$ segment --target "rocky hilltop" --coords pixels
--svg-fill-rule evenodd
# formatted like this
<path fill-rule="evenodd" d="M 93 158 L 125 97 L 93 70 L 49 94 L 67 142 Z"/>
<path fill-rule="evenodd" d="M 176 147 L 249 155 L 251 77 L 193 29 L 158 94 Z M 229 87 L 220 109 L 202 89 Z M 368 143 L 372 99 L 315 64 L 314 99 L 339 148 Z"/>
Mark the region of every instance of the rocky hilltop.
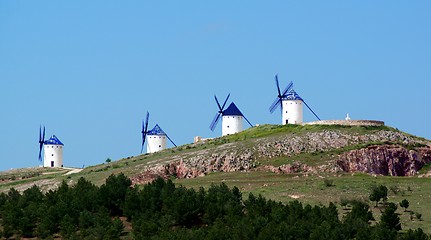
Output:
<path fill-rule="evenodd" d="M 431 206 L 431 188 L 427 177 L 431 176 L 431 141 L 408 134 L 386 126 L 360 126 L 318 125 L 295 125 L 284 126 L 276 125 L 265 125 L 251 128 L 237 134 L 181 146 L 155 153 L 128 157 L 118 160 L 84 168 L 80 172 L 63 168 L 42 168 L 20 169 L 0 173 L 0 192 L 7 193 L 12 186 L 21 193 L 35 185 L 45 192 L 57 188 L 64 182 L 70 185 L 76 184 L 82 177 L 97 185 L 102 185 L 111 174 L 124 173 L 136 185 L 147 183 L 159 176 L 171 179 L 176 183 L 196 190 L 201 187 L 207 188 L 214 184 L 224 183 L 231 187 L 236 185 L 245 195 L 252 193 L 275 201 L 288 202 L 294 199 L 312 205 L 326 205 L 330 203 L 340 203 L 347 199 L 368 201 L 371 189 L 377 184 L 386 185 L 390 191 L 388 198 L 391 202 L 399 202 L 405 198 L 412 203 L 409 208 L 411 212 L 424 214 L 424 220 L 414 219 L 399 208 L 399 212 L 406 229 L 422 227 L 426 232 L 431 233 L 429 214 Z M 339 212 L 344 213 L 344 207 L 340 206 Z M 384 175 L 408 177 L 384 177 Z M 374 208 L 378 217 L 381 213 Z"/>
<path fill-rule="evenodd" d="M 120 160 L 84 168 L 80 173 L 62 169 L 41 168 L 35 169 L 22 169 L 18 171 L 0 173 L 0 191 L 6 191 L 12 186 L 21 192 L 35 184 L 45 190 L 56 188 L 64 180 L 72 184 L 81 177 L 89 179 L 98 185 L 103 184 L 106 178 L 111 174 L 122 172 L 132 179 L 133 184 L 144 184 L 158 177 L 183 179 L 201 177 L 214 172 L 246 172 L 255 173 L 259 171 L 272 172 L 279 174 L 295 174 L 299 176 L 306 176 L 310 175 L 319 176 L 338 175 L 344 173 L 359 172 L 377 175 L 406 176 L 427 176 L 431 175 L 421 170 L 426 164 L 431 163 L 431 144 L 429 140 L 417 137 L 386 126 L 381 126 L 299 125 L 263 125 L 258 127 L 254 127 L 237 134 L 181 146 L 156 153 L 128 157 Z"/>
<path fill-rule="evenodd" d="M 277 127 L 269 125 L 255 129 L 247 130 L 242 133 L 187 146 L 189 148 L 203 148 L 190 154 L 178 154 L 161 163 L 150 164 L 142 171 L 132 176 L 132 182 L 139 184 L 150 181 L 157 176 L 183 178 L 193 178 L 203 176 L 212 172 L 257 171 L 270 171 L 278 173 L 314 174 L 348 172 L 362 172 L 372 174 L 400 176 L 414 176 L 426 164 L 431 162 L 431 145 L 428 140 L 416 137 L 388 127 L 342 126 L 315 126 Z M 277 133 L 265 135 L 265 131 L 273 132 L 275 128 Z M 266 136 L 259 137 L 259 133 Z"/>

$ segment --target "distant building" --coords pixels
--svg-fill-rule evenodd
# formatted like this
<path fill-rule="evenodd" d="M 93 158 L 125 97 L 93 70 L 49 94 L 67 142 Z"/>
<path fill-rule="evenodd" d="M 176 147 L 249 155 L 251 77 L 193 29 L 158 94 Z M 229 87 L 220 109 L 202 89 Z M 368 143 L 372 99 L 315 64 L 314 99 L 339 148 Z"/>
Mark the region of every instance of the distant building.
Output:
<path fill-rule="evenodd" d="M 278 95 L 274 102 L 271 105 L 269 109 L 272 114 L 280 105 L 281 109 L 282 125 L 291 124 L 303 124 L 303 105 L 305 105 L 313 114 L 319 121 L 321 119 L 317 115 L 309 106 L 293 89 L 293 82 L 290 82 L 285 89 L 281 93 L 277 74 L 275 77 Z"/>
<path fill-rule="evenodd" d="M 49 139 L 44 141 L 44 158 L 43 162 L 44 162 L 43 166 L 46 167 L 63 167 L 63 148 L 64 144 L 54 135 Z"/>
<path fill-rule="evenodd" d="M 232 102 L 227 109 L 223 111 L 222 120 L 222 136 L 233 134 L 240 132 L 243 130 L 243 115 L 236 105 Z"/>
<path fill-rule="evenodd" d="M 288 124 L 302 124 L 303 122 L 303 99 L 292 89 L 283 97 L 282 104 L 282 123 L 283 125 Z"/>
<path fill-rule="evenodd" d="M 229 98 L 230 94 L 229 93 L 224 102 L 221 106 L 216 96 L 214 96 L 219 110 L 210 125 L 211 132 L 212 130 L 213 132 L 221 116 L 222 120 L 222 137 L 230 134 L 234 134 L 243 131 L 243 120 L 244 118 L 251 127 L 253 126 L 233 102 L 225 109 L 224 108 L 226 103 Z"/>
<path fill-rule="evenodd" d="M 158 124 L 156 124 L 154 128 L 147 133 L 147 153 L 152 153 L 157 152 L 163 150 L 167 148 L 167 137 L 166 133 L 162 130 Z"/>
<path fill-rule="evenodd" d="M 194 139 L 194 143 L 203 142 L 207 141 L 208 140 L 213 139 L 211 138 L 203 138 L 200 136 L 195 136 Z"/>

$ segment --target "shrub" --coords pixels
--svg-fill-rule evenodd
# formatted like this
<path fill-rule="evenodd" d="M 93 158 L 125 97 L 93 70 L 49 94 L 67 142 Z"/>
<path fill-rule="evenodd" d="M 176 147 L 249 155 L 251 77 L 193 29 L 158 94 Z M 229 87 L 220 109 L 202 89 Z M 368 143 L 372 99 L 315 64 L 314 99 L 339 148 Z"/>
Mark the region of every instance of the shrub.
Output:
<path fill-rule="evenodd" d="M 330 187 L 335 186 L 334 183 L 334 181 L 330 179 L 324 179 L 324 183 L 326 187 Z"/>
<path fill-rule="evenodd" d="M 401 230 L 401 226 L 400 219 L 397 213 L 396 212 L 397 208 L 396 204 L 390 202 L 390 203 L 387 204 L 381 216 L 381 218 L 380 225 L 385 228 L 387 229 L 396 230 Z"/>
<path fill-rule="evenodd" d="M 406 210 L 404 210 L 406 213 L 408 206 L 409 208 L 409 201 L 407 199 L 403 199 L 399 204 L 401 208 L 402 207 Z"/>
<path fill-rule="evenodd" d="M 376 202 L 376 207 L 378 206 L 378 202 L 381 200 L 386 201 L 387 199 L 387 192 L 388 190 L 386 186 L 382 185 L 378 186 L 373 187 L 372 191 L 369 197 L 370 200 Z"/>
<path fill-rule="evenodd" d="M 417 212 L 415 212 L 415 216 L 420 222 L 422 219 L 422 214 Z"/>
<path fill-rule="evenodd" d="M 342 209 L 347 210 L 347 206 L 350 202 L 350 200 L 345 198 L 341 198 L 340 201 L 340 205 L 344 208 Z"/>
<path fill-rule="evenodd" d="M 396 196 L 400 191 L 400 188 L 397 186 L 390 186 L 389 190 L 390 189 Z"/>

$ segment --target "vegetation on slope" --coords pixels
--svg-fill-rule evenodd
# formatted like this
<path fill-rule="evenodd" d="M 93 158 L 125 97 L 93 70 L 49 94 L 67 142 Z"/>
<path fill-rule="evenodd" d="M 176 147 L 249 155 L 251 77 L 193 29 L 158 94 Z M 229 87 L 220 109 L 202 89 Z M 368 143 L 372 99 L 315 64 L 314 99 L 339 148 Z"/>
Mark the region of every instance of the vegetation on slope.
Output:
<path fill-rule="evenodd" d="M 100 186 L 110 174 L 122 172 L 128 176 L 132 176 L 142 171 L 147 168 L 158 164 L 162 164 L 181 159 L 186 161 L 198 155 L 207 156 L 233 150 L 241 150 L 246 151 L 251 150 L 256 147 L 258 143 L 275 142 L 294 137 L 314 133 L 329 131 L 333 131 L 358 136 L 371 135 L 383 131 L 399 133 L 399 130 L 384 126 L 371 127 L 349 126 L 323 125 L 261 125 L 261 126 L 250 128 L 237 134 L 227 136 L 213 139 L 201 143 L 189 144 L 151 154 L 146 154 L 135 156 L 130 156 L 120 160 L 107 163 L 102 160 L 100 165 L 86 167 L 83 171 L 78 174 L 73 174 L 69 180 L 76 181 L 82 176 Z M 381 142 L 365 142 L 357 144 L 350 144 L 344 147 L 336 148 L 330 148 L 323 151 L 311 152 L 298 152 L 288 156 L 280 155 L 273 157 L 257 156 L 256 160 L 264 164 L 282 164 L 282 160 L 287 162 L 291 159 L 309 159 L 308 163 L 317 164 L 322 164 L 330 158 L 324 156 L 337 155 L 349 150 L 356 149 L 372 144 L 380 144 L 385 142 Z M 22 180 L 22 174 L 8 171 L 0 174 L 0 179 L 4 180 L 0 187 L 0 191 L 8 191 L 3 186 L 11 181 Z M 407 137 L 411 137 L 418 144 L 423 144 L 426 140 L 403 133 Z M 38 176 L 42 174 L 31 169 L 30 177 Z M 59 177 L 57 185 L 59 185 L 65 177 Z M 43 169 L 43 171 L 51 171 L 48 169 Z M 268 151 L 274 150 L 269 148 Z"/>
<path fill-rule="evenodd" d="M 254 127 L 237 134 L 210 140 L 206 142 L 181 146 L 153 154 L 147 154 L 136 156 L 131 156 L 120 160 L 89 167 L 76 174 L 66 175 L 58 169 L 32 169 L 27 175 L 25 171 L 0 173 L 0 192 L 8 192 L 10 187 L 14 187 L 21 192 L 35 184 L 44 192 L 53 191 L 62 186 L 62 180 L 71 185 L 79 183 L 81 177 L 100 187 L 110 175 L 122 172 L 129 177 L 135 176 L 146 169 L 171 162 L 181 160 L 187 161 L 198 156 L 206 157 L 236 150 L 246 149 L 253 149 L 259 144 L 273 142 L 279 142 L 295 137 L 300 138 L 311 134 L 330 133 L 334 132 L 354 136 L 373 136 L 382 132 L 394 133 L 405 137 L 409 141 L 392 141 L 363 142 L 358 144 L 350 143 L 344 147 L 332 148 L 311 152 L 300 152 L 289 155 L 276 155 L 269 157 L 260 157 L 254 161 L 262 165 L 268 165 L 277 166 L 298 161 L 313 166 L 325 164 L 339 154 L 371 145 L 388 144 L 400 144 L 413 149 L 430 143 L 427 140 L 410 135 L 389 127 L 327 126 L 311 125 L 307 126 L 289 125 L 285 126 L 277 125 L 263 125 L 258 127 Z M 339 203 L 344 199 L 368 201 L 368 195 L 372 186 L 376 184 L 384 184 L 390 188 L 399 189 L 397 194 L 389 190 L 389 201 L 398 202 L 406 198 L 410 201 L 409 211 L 423 215 L 422 220 L 410 219 L 410 214 L 403 214 L 399 211 L 402 224 L 407 229 L 423 228 L 427 233 L 431 233 L 431 211 L 431 189 L 429 179 L 413 177 L 405 178 L 383 177 L 379 176 L 373 177 L 365 174 L 319 173 L 274 174 L 257 168 L 247 172 L 217 173 L 211 173 L 203 177 L 192 179 L 179 179 L 173 180 L 187 187 L 193 187 L 197 192 L 202 185 L 206 189 L 211 188 L 211 184 L 225 183 L 231 187 L 237 186 L 246 196 L 250 193 L 257 195 L 261 194 L 265 197 L 287 204 L 295 198 L 306 204 L 327 206 L 330 202 Z M 378 209 L 371 208 L 377 220 L 381 213 Z M 325 178 L 333 182 L 333 186 L 327 187 L 324 182 Z M 431 168 L 427 164 L 421 173 L 425 173 Z M 340 215 L 344 210 L 337 204 Z M 45 175 L 46 170 L 53 173 Z"/>
<path fill-rule="evenodd" d="M 344 208 L 341 206 L 343 202 L 348 201 L 357 200 L 365 202 L 371 205 L 375 204 L 369 200 L 369 195 L 375 185 L 384 185 L 388 187 L 388 201 L 393 202 L 400 202 L 406 198 L 410 203 L 409 212 L 405 213 L 402 209 L 397 209 L 404 229 L 411 229 L 422 228 L 426 233 L 431 233 L 431 187 L 429 178 L 405 177 L 377 176 L 371 176 L 367 174 L 358 173 L 352 174 L 339 174 L 335 175 L 329 174 L 317 176 L 313 175 L 306 176 L 299 174 L 276 174 L 269 172 L 255 171 L 250 172 L 214 173 L 201 178 L 189 179 L 179 179 L 174 182 L 188 188 L 198 189 L 201 187 L 208 188 L 213 184 L 225 183 L 229 187 L 238 187 L 245 195 L 251 193 L 255 195 L 262 195 L 269 199 L 286 203 L 295 200 L 314 206 L 327 205 L 331 202 L 337 205 L 339 212 L 344 212 Z M 378 219 L 381 213 L 379 208 L 371 208 L 374 216 Z M 415 218 L 415 213 L 423 214 L 422 219 Z M 331 184 L 326 184 L 327 179 Z"/>
<path fill-rule="evenodd" d="M 367 134 L 372 133 L 383 130 L 394 131 L 398 130 L 385 126 L 354 126 L 332 125 L 297 125 L 293 124 L 285 125 L 274 125 L 266 124 L 256 127 L 250 128 L 246 130 L 236 134 L 226 136 L 221 138 L 217 138 L 213 140 L 215 144 L 221 143 L 243 141 L 249 139 L 261 138 L 271 136 L 273 137 L 285 134 L 291 134 L 291 135 L 308 133 L 312 132 L 316 132 L 328 130 L 339 130 L 357 134 Z"/>
<path fill-rule="evenodd" d="M 206 190 L 202 187 L 197 190 L 174 186 L 172 181 L 159 178 L 153 182 L 142 187 L 130 188 L 131 181 L 122 174 L 109 176 L 104 184 L 99 187 L 81 177 L 75 186 L 69 186 L 64 183 L 56 190 L 43 193 L 36 185 L 26 190 L 21 194 L 12 188 L 7 194 L 0 194 L 1 237 L 11 238 L 30 237 L 46 238 L 61 237 L 65 239 L 199 239 L 381 239 L 431 239 L 420 229 L 401 232 L 400 217 L 396 214 L 397 206 L 393 203 L 387 203 L 383 206 L 380 221 L 370 224 L 374 217 L 368 205 L 361 201 L 349 201 L 350 208 L 340 215 L 333 203 L 323 206 L 304 205 L 298 201 L 282 203 L 251 194 L 245 199 L 237 187 L 229 188 L 226 184 L 212 185 Z"/>

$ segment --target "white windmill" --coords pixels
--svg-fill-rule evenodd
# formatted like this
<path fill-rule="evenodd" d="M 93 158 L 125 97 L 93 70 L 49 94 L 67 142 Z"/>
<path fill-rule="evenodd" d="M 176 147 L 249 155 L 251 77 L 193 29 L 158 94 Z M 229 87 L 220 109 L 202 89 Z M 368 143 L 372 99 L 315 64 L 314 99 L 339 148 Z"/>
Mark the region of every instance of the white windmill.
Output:
<path fill-rule="evenodd" d="M 170 139 L 168 135 L 164 132 L 158 124 L 156 124 L 154 128 L 152 130 L 148 131 L 149 116 L 149 112 L 147 112 L 146 119 L 146 120 L 142 122 L 142 139 L 141 154 L 146 140 L 147 138 L 147 153 L 152 153 L 163 150 L 167 148 L 167 139 L 176 147 L 175 143 Z"/>
<path fill-rule="evenodd" d="M 299 124 L 303 123 L 303 104 L 309 109 L 318 120 L 321 120 L 315 113 L 308 105 L 293 89 L 293 82 L 290 82 L 285 89 L 281 93 L 279 85 L 278 77 L 276 74 L 275 79 L 278 92 L 278 96 L 272 104 L 269 109 L 272 114 L 278 106 L 281 105 L 282 119 L 282 125 L 289 124 Z"/>
<path fill-rule="evenodd" d="M 42 146 L 43 148 L 44 155 L 43 160 L 43 166 L 46 167 L 63 167 L 63 148 L 64 144 L 54 135 L 53 135 L 47 140 L 43 139 L 45 138 L 45 126 L 43 129 L 43 133 L 41 128 L 40 126 L 39 137 L 39 161 L 42 161 Z"/>
<path fill-rule="evenodd" d="M 226 98 L 222 106 L 220 104 L 216 96 L 214 96 L 219 110 L 210 125 L 211 132 L 212 130 L 213 132 L 217 124 L 220 119 L 220 116 L 222 116 L 222 136 L 233 134 L 243 131 L 243 120 L 244 118 L 251 127 L 253 126 L 233 102 L 225 110 L 224 108 L 227 102 L 230 95 L 230 93 Z"/>

